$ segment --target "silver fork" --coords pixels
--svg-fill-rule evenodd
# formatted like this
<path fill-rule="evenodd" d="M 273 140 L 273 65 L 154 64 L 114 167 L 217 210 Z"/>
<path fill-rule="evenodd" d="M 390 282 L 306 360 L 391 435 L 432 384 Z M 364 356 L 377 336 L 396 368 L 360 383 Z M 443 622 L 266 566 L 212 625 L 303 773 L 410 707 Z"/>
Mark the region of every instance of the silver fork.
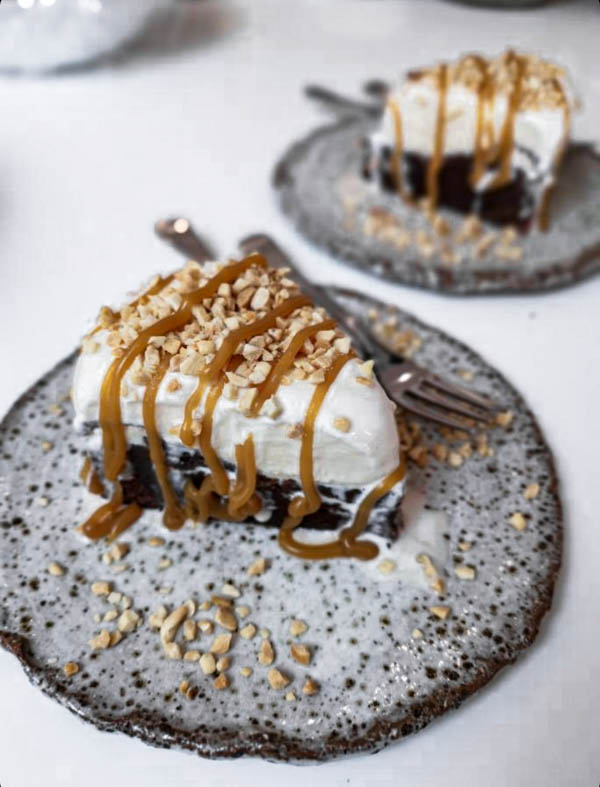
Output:
<path fill-rule="evenodd" d="M 321 306 L 335 319 L 351 338 L 355 349 L 364 357 L 371 357 L 374 361 L 378 379 L 391 399 L 406 410 L 422 418 L 461 430 L 469 429 L 476 423 L 490 423 L 500 407 L 486 397 L 446 381 L 422 367 L 388 350 L 372 334 L 361 319 L 349 313 L 321 287 L 309 281 L 279 246 L 267 234 L 256 234 L 244 238 L 239 245 L 242 252 L 247 255 L 253 252 L 263 253 L 273 267 L 285 267 L 290 269 L 292 276 L 313 302 Z M 180 251 L 201 260 L 207 259 L 207 248 L 186 219 L 174 219 L 157 222 L 155 229 L 158 235 Z"/>

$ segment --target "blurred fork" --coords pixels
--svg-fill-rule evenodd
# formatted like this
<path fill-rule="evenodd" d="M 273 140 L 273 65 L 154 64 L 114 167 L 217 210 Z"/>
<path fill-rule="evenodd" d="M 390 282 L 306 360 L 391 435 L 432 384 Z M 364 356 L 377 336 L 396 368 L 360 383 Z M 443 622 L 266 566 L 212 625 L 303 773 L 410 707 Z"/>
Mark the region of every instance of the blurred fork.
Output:
<path fill-rule="evenodd" d="M 214 258 L 212 250 L 195 232 L 187 219 L 180 217 L 162 219 L 157 221 L 154 226 L 155 232 L 160 238 L 170 244 L 178 251 L 199 262 L 203 262 Z"/>
<path fill-rule="evenodd" d="M 286 267 L 305 293 L 317 304 L 323 307 L 351 338 L 354 346 L 360 355 L 374 359 L 377 377 L 391 399 L 406 410 L 422 418 L 442 424 L 455 429 L 468 430 L 476 423 L 490 423 L 500 407 L 485 396 L 448 382 L 424 368 L 388 349 L 375 337 L 360 318 L 348 312 L 333 298 L 328 294 L 326 288 L 315 285 L 307 279 L 278 245 L 267 234 L 254 234 L 243 239 L 238 246 L 245 255 L 255 252 L 262 253 L 274 267 Z M 199 259 L 206 259 L 206 246 L 185 218 L 160 221 L 155 226 L 157 234 L 183 253 Z"/>

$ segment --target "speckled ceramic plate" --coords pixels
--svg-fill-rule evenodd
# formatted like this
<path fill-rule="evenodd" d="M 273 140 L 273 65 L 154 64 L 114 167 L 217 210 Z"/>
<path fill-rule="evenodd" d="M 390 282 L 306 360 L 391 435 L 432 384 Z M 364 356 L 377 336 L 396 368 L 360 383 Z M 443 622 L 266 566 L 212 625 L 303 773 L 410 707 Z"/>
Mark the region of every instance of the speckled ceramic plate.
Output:
<path fill-rule="evenodd" d="M 361 139 L 372 132 L 378 123 L 380 110 L 376 107 L 333 97 L 324 91 L 318 95 L 341 118 L 334 124 L 319 128 L 290 147 L 278 164 L 273 178 L 283 210 L 302 233 L 337 257 L 364 271 L 397 282 L 455 294 L 542 291 L 570 285 L 600 270 L 600 224 L 597 219 L 600 196 L 600 159 L 588 145 L 573 145 L 567 152 L 550 205 L 550 229 L 546 233 L 535 230 L 518 238 L 516 244 L 522 251 L 522 259 L 514 261 L 497 258 L 492 250 L 479 260 L 473 252 L 473 243 L 464 243 L 453 246 L 461 261 L 443 255 L 444 238 L 437 238 L 423 214 L 361 177 Z M 421 230 L 436 240 L 436 250 L 424 257 L 416 243 L 405 244 L 404 229 L 414 236 Z M 367 218 L 372 210 L 403 229 L 395 235 L 386 228 L 379 232 L 368 229 Z M 441 210 L 441 214 L 455 231 L 464 217 Z M 489 224 L 484 232 L 498 230 Z"/>
<path fill-rule="evenodd" d="M 324 760 L 355 752 L 373 752 L 416 731 L 478 690 L 533 642 L 550 603 L 561 556 L 561 508 L 553 459 L 532 413 L 506 380 L 469 348 L 407 314 L 390 308 L 386 317 L 423 338 L 415 358 L 447 375 L 473 375 L 472 385 L 506 404 L 515 413 L 512 427 L 489 432 L 493 456 L 475 454 L 456 469 L 433 459 L 425 470 L 411 464 L 409 494 L 425 493 L 428 507 L 446 514 L 442 553 L 432 533 L 406 534 L 404 543 L 434 556 L 446 582 L 447 594 L 441 601 L 427 584 L 413 554 L 383 549 L 382 556 L 398 555 L 398 569 L 388 574 L 352 561 L 302 562 L 279 551 L 272 529 L 220 523 L 169 533 L 162 529 L 156 516 L 148 513 L 122 537 L 131 549 L 121 561 L 107 566 L 102 560 L 107 544 L 85 542 L 74 528 L 97 503 L 83 489 L 79 480 L 82 445 L 71 429 L 71 409 L 67 397 L 75 357 L 62 361 L 19 399 L 2 422 L 0 437 L 0 642 L 18 657 L 33 684 L 100 730 L 121 731 L 156 746 L 185 748 L 207 757 L 257 756 L 280 761 Z M 257 662 L 260 634 L 248 641 L 234 634 L 228 688 L 218 692 L 196 663 L 167 659 L 147 619 L 162 602 L 172 609 L 190 598 L 200 602 L 227 582 L 234 583 L 251 612 L 245 621 L 269 629 L 277 668 L 292 681 L 284 692 L 268 687 L 267 668 Z M 110 608 L 106 598 L 91 593 L 92 581 L 109 580 L 115 591 L 127 594 L 144 622 L 114 647 L 91 653 L 87 642 L 104 628 L 114 632 L 117 622 L 94 622 Z M 300 639 L 312 652 L 312 663 L 305 668 L 290 658 L 290 620 L 302 618 L 309 626 Z M 351 293 L 340 294 L 348 307 L 360 311 L 381 306 Z M 247 576 L 246 567 L 261 554 L 271 563 L 263 576 Z M 206 651 L 212 638 L 203 633 L 197 642 L 187 644 L 179 635 L 182 646 Z M 453 568 L 461 563 L 475 569 L 473 580 L 459 579 Z M 320 684 L 320 692 L 308 697 L 302 690 L 307 675 Z M 528 527 L 518 532 L 508 521 L 515 512 L 522 513 Z M 177 689 L 184 679 L 199 692 L 188 700 Z M 79 672 L 68 679 L 61 668 L 71 660 L 80 666 Z M 53 560 L 64 566 L 65 574 L 55 577 L 46 569 Z M 532 483 L 540 484 L 538 496 L 527 500 L 523 491 Z M 436 604 L 450 607 L 445 621 L 430 610 Z M 165 536 L 165 545 L 157 548 L 147 543 L 150 535 Z M 240 675 L 241 666 L 253 668 L 250 678 Z M 288 702 L 283 695 L 292 689 L 298 699 Z M 473 544 L 467 553 L 458 546 L 464 540 Z M 431 442 L 441 437 L 424 429 Z"/>

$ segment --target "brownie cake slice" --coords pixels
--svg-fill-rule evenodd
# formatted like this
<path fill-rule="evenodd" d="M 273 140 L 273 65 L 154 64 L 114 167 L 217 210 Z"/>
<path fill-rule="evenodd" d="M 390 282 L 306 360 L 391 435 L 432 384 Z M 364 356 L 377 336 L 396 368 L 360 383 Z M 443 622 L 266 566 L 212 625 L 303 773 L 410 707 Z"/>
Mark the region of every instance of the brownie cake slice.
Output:
<path fill-rule="evenodd" d="M 177 530 L 187 518 L 206 522 L 209 518 L 256 522 L 279 528 L 279 541 L 285 550 L 305 558 L 348 557 L 370 558 L 378 554 L 375 543 L 358 537 L 366 529 L 392 540 L 397 539 L 404 473 L 393 406 L 373 374 L 373 363 L 356 358 L 349 339 L 322 308 L 315 307 L 283 268 L 271 268 L 262 255 L 254 254 L 238 262 L 190 262 L 167 278 L 158 277 L 133 301 L 117 311 L 103 307 L 94 330 L 84 338 L 74 377 L 75 428 L 88 437 L 88 456 L 83 474 L 89 488 L 111 496 L 80 529 L 90 537 L 115 537 L 138 518 L 143 508 L 164 508 L 164 526 Z M 302 541 L 293 533 L 298 527 L 337 531 L 328 541 L 316 536 Z"/>
<path fill-rule="evenodd" d="M 567 86 L 564 71 L 556 65 L 533 55 L 507 51 L 493 60 L 471 53 L 454 62 L 408 72 L 402 82 L 390 91 L 380 127 L 364 143 L 363 174 L 385 190 L 396 192 L 408 199 L 427 198 L 430 209 L 440 205 L 465 213 L 473 213 L 496 224 L 512 224 L 526 231 L 535 218 L 541 227 L 545 227 L 547 201 L 569 138 L 570 118 L 574 103 Z"/>

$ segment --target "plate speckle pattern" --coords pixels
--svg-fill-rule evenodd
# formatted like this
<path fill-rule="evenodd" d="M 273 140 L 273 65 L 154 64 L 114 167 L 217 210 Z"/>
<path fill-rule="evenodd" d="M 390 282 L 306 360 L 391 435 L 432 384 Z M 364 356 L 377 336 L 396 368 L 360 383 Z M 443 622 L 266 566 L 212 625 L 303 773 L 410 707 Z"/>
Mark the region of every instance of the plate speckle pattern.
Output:
<path fill-rule="evenodd" d="M 81 443 L 71 430 L 71 407 L 67 400 L 74 355 L 59 364 L 18 400 L 1 424 L 0 443 L 0 642 L 19 658 L 33 684 L 101 730 L 120 731 L 161 747 L 178 746 L 212 758 L 251 755 L 282 761 L 325 760 L 353 752 L 372 752 L 417 730 L 460 703 L 532 643 L 550 603 L 561 554 L 561 509 L 552 457 L 535 420 L 520 397 L 501 376 L 468 348 L 401 311 L 389 309 L 401 325 L 418 333 L 424 341 L 415 358 L 452 378 L 458 367 L 474 373 L 473 386 L 505 403 L 515 414 L 512 427 L 491 432 L 492 457 L 475 456 L 457 469 L 433 461 L 424 471 L 411 465 L 410 487 L 424 489 L 429 507 L 446 512 L 449 524 L 448 560 L 443 569 L 448 594 L 441 602 L 432 590 L 397 582 L 372 580 L 352 561 L 303 563 L 281 552 L 271 529 L 219 523 L 170 533 L 160 527 L 157 515 L 147 515 L 121 537 L 131 549 L 119 564 L 128 566 L 120 574 L 101 561 L 107 545 L 83 541 L 73 530 L 94 504 L 79 483 Z M 171 610 L 190 598 L 201 601 L 230 581 L 242 592 L 236 603 L 251 607 L 246 621 L 268 629 L 275 651 L 274 665 L 290 678 L 296 701 L 288 701 L 267 683 L 268 668 L 257 663 L 260 634 L 250 641 L 233 634 L 229 688 L 218 692 L 196 663 L 168 660 L 147 619 L 162 602 Z M 91 654 L 88 641 L 102 629 L 116 630 L 116 621 L 97 623 L 93 617 L 110 609 L 105 597 L 92 595 L 91 582 L 104 579 L 129 596 L 144 622 L 114 647 Z M 291 618 L 306 620 L 309 629 L 298 639 L 312 649 L 312 663 L 304 668 L 289 656 Z M 337 293 L 350 308 L 362 311 L 379 305 L 350 293 Z M 248 576 L 246 568 L 260 554 L 272 563 L 263 576 Z M 460 580 L 453 570 L 458 560 L 476 568 L 475 580 Z M 525 514 L 528 528 L 518 533 L 507 521 L 516 510 Z M 177 689 L 183 679 L 198 688 L 198 695 L 189 701 Z M 320 684 L 320 692 L 308 697 L 301 691 L 307 675 Z M 197 642 L 181 644 L 205 652 L 212 637 L 201 633 Z M 430 612 L 431 605 L 449 605 L 451 614 L 443 621 Z M 78 662 L 80 671 L 68 679 L 61 669 L 68 660 Z M 532 481 L 541 485 L 538 496 L 528 501 L 522 493 Z M 65 567 L 65 575 L 53 576 L 46 569 L 53 560 Z M 149 546 L 150 535 L 165 537 L 164 547 Z M 474 543 L 466 555 L 457 546 L 464 539 Z M 240 667 L 252 666 L 252 676 L 242 677 Z M 212 617 L 212 610 L 195 617 Z"/>
<path fill-rule="evenodd" d="M 600 159 L 586 146 L 572 146 L 566 155 L 550 205 L 550 228 L 548 232 L 533 231 L 518 238 L 517 243 L 523 251 L 523 260 L 512 262 L 488 256 L 480 260 L 467 253 L 461 262 L 444 262 L 438 251 L 426 260 L 413 244 L 401 249 L 390 241 L 364 233 L 365 221 L 372 208 L 382 209 L 414 234 L 421 229 L 431 234 L 431 227 L 422 213 L 408 206 L 397 195 L 386 193 L 361 177 L 361 139 L 373 131 L 376 120 L 346 116 L 337 123 L 318 129 L 289 149 L 276 167 L 274 179 L 282 208 L 302 233 L 334 255 L 363 270 L 397 282 L 455 294 L 540 291 L 569 285 L 600 270 L 600 225 L 597 220 L 597 207 L 600 200 Z M 457 227 L 463 218 L 440 209 L 453 227 Z"/>

